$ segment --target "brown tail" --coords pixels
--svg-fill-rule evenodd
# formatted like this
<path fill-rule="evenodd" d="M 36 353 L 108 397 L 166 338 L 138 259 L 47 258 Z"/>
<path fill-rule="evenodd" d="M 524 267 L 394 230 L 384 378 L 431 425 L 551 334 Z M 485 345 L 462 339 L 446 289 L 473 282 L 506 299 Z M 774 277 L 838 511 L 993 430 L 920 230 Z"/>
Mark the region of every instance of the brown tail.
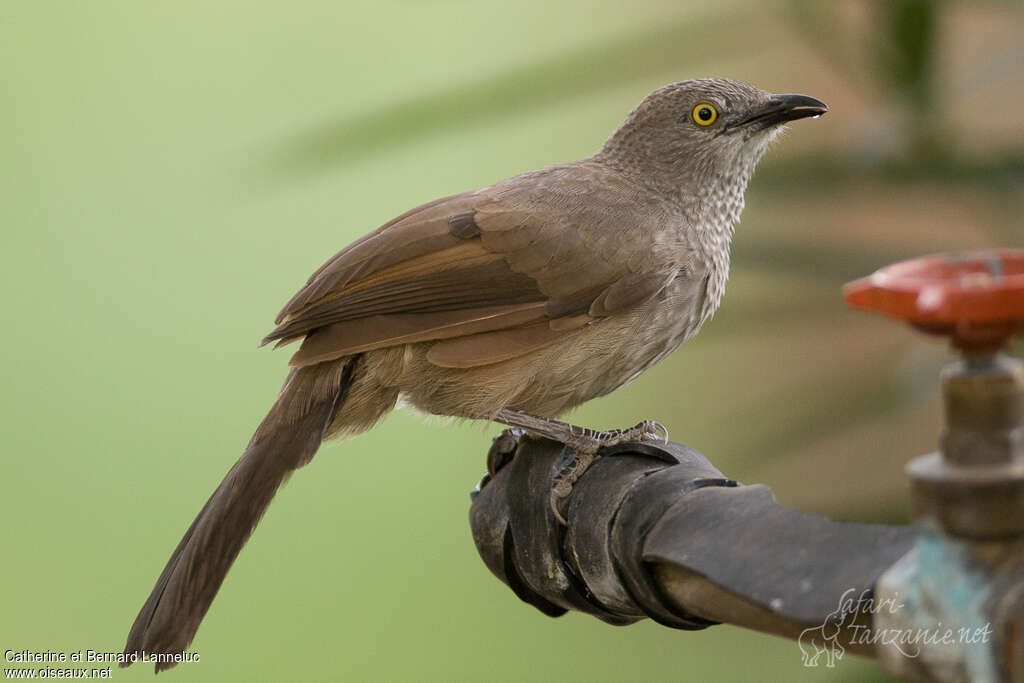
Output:
<path fill-rule="evenodd" d="M 357 358 L 342 360 L 334 373 L 327 369 L 305 368 L 291 372 L 276 403 L 262 423 L 246 450 L 205 504 L 174 551 L 132 626 L 124 651 L 125 655 L 181 653 L 189 645 L 232 564 L 280 486 L 292 471 L 304 465 L 313 457 L 347 394 Z M 175 666 L 174 662 L 156 662 L 156 672 Z"/>

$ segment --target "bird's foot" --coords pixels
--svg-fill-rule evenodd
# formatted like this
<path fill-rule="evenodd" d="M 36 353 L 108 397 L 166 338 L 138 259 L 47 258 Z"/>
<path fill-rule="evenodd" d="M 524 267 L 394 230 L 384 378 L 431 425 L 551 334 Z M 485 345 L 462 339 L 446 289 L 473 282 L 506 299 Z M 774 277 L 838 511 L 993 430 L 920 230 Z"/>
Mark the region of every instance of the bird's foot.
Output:
<path fill-rule="evenodd" d="M 580 430 L 579 438 L 564 442 L 575 450 L 573 460 L 555 476 L 551 492 L 550 503 L 553 514 L 563 526 L 568 524 L 560 510 L 560 505 L 571 493 L 573 486 L 598 456 L 600 449 L 635 441 L 652 441 L 659 440 L 668 443 L 668 430 L 656 421 L 646 420 L 630 428 L 599 431 L 569 425 L 570 429 Z"/>
<path fill-rule="evenodd" d="M 570 494 L 574 485 L 598 456 L 601 449 L 634 441 L 661 441 L 667 444 L 669 436 L 667 429 L 658 422 L 646 420 L 630 428 L 601 431 L 585 428 L 511 409 L 502 409 L 494 419 L 499 422 L 526 430 L 534 434 L 561 442 L 575 450 L 573 460 L 554 477 L 550 500 L 552 512 L 561 524 L 566 525 L 566 521 L 560 510 L 560 505 Z"/>

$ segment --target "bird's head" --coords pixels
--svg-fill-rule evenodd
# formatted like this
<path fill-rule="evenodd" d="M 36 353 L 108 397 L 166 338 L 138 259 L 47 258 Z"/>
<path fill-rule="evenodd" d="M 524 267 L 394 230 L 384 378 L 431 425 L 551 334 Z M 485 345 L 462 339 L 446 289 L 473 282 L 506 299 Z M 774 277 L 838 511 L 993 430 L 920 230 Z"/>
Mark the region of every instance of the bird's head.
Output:
<path fill-rule="evenodd" d="M 812 97 L 798 94 L 773 94 L 746 83 L 727 79 L 699 79 L 670 84 L 651 93 L 632 111 L 624 123 L 609 139 L 600 153 L 658 183 L 668 181 L 672 187 L 688 186 L 694 188 L 737 175 L 742 176 L 743 185 L 769 143 L 788 122 L 802 118 L 822 115 L 829 110 L 824 103 Z"/>

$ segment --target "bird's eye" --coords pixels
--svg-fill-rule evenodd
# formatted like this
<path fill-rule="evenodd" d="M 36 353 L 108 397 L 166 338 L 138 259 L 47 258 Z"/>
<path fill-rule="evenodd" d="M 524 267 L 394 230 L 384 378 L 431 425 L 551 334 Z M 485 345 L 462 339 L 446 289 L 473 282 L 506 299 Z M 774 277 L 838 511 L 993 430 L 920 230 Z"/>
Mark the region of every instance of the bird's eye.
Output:
<path fill-rule="evenodd" d="M 718 116 L 718 111 L 712 104 L 705 102 L 700 102 L 692 110 L 691 115 L 694 122 L 700 126 L 708 126 L 715 122 Z"/>

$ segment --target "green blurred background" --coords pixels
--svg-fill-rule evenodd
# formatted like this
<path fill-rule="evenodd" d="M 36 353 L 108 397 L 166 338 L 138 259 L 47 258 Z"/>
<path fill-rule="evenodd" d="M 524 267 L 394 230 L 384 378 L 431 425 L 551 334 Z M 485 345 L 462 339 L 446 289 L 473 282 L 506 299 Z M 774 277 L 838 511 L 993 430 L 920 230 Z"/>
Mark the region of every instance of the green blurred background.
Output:
<path fill-rule="evenodd" d="M 4 553 L 0 568 L 0 649 L 117 651 L 143 599 L 186 526 L 243 447 L 280 385 L 288 354 L 255 349 L 279 307 L 323 260 L 366 231 L 420 202 L 592 152 L 647 92 L 668 82 L 704 75 L 740 78 L 778 92 L 808 92 L 832 105 L 828 117 L 799 124 L 771 151 L 754 180 L 735 243 L 733 277 L 721 311 L 700 336 L 637 382 L 574 413 L 574 422 L 612 428 L 655 417 L 737 479 L 768 483 L 784 504 L 848 519 L 903 521 L 908 517 L 903 462 L 934 445 L 939 421 L 936 374 L 947 354 L 943 346 L 893 324 L 844 310 L 839 285 L 892 260 L 939 250 L 1024 243 L 1024 10 L 1018 2 L 639 0 L 485 2 L 465 0 L 276 3 L 1 0 L 0 5 L 0 250 L 4 313 L 0 479 Z M 723 626 L 698 633 L 674 632 L 649 623 L 618 629 L 579 615 L 550 620 L 519 601 L 485 570 L 467 527 L 468 492 L 479 477 L 493 427 L 426 420 L 402 410 L 357 440 L 329 446 L 285 487 L 224 585 L 192 647 L 202 658 L 163 675 L 173 680 L 874 680 L 882 675 L 871 661 L 848 657 L 835 669 L 803 669 L 794 643 Z M 114 679 L 150 679 L 151 669 L 135 666 Z"/>

